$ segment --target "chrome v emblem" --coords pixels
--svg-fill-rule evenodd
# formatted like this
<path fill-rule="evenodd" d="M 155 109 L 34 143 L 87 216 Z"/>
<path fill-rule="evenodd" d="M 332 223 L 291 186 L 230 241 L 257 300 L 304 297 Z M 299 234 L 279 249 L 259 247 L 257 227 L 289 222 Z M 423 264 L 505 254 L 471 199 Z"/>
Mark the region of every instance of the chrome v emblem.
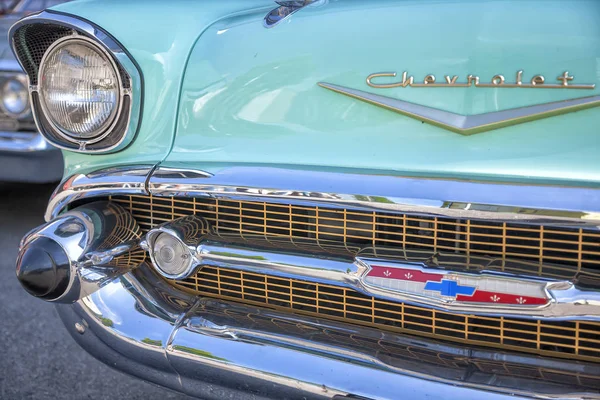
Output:
<path fill-rule="evenodd" d="M 592 96 L 569 100 L 559 101 L 519 108 L 467 116 L 441 110 L 392 98 L 328 83 L 320 82 L 319 86 L 350 97 L 391 110 L 406 116 L 464 135 L 469 135 L 535 120 L 595 107 L 600 105 L 600 96 Z"/>

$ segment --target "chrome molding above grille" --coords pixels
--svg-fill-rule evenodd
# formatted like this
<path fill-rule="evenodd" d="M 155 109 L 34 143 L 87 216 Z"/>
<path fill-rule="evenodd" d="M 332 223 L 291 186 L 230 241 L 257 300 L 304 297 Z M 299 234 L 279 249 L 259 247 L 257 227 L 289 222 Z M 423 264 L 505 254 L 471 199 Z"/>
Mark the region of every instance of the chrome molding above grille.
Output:
<path fill-rule="evenodd" d="M 232 167 L 223 169 L 214 175 L 201 171 L 194 171 L 160 166 L 154 170 L 149 182 L 148 191 L 156 196 L 178 196 L 205 195 L 223 198 L 262 198 L 271 201 L 335 204 L 363 209 L 445 216 L 457 218 L 471 218 L 518 222 L 532 222 L 550 224 L 599 227 L 600 223 L 600 190 L 588 188 L 486 183 L 452 180 L 415 178 L 378 174 L 363 174 L 296 170 L 265 167 Z"/>
<path fill-rule="evenodd" d="M 55 190 L 50 199 L 48 204 L 45 216 L 46 221 L 49 222 L 60 214 L 71 203 L 81 199 L 105 197 L 112 194 L 147 194 L 146 187 L 146 181 L 153 167 L 150 165 L 138 165 L 134 166 L 125 166 L 109 168 L 86 174 L 75 174 L 62 181 Z"/>
<path fill-rule="evenodd" d="M 234 167 L 222 168 L 216 173 L 180 167 L 138 166 L 115 167 L 86 174 L 76 174 L 63 181 L 52 196 L 47 208 L 46 219 L 50 220 L 57 215 L 71 202 L 79 198 L 100 197 L 111 194 L 144 193 L 165 197 L 180 196 L 205 196 L 238 199 L 260 199 L 276 202 L 351 207 L 364 210 L 374 210 L 415 214 L 525 223 L 530 222 L 544 225 L 582 227 L 600 230 L 600 189 L 594 188 L 475 182 L 452 180 L 413 178 L 379 174 L 357 174 L 349 172 L 329 172 L 263 167 Z"/>

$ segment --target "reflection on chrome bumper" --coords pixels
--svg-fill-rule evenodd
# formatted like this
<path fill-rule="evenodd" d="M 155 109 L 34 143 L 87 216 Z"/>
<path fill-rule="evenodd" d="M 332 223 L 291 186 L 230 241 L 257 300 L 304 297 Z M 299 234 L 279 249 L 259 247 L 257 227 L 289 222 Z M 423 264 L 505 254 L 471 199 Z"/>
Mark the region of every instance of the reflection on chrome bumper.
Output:
<path fill-rule="evenodd" d="M 145 264 L 141 267 L 114 280 L 95 293 L 73 305 L 59 307 L 60 315 L 74 338 L 89 352 L 104 362 L 125 372 L 194 396 L 217 399 L 250 393 L 260 398 L 331 398 L 350 395 L 372 398 L 432 398 L 491 399 L 512 398 L 598 398 L 600 367 L 590 364 L 487 351 L 465 347 L 456 347 L 376 330 L 213 300 L 194 298 L 176 290 L 157 278 Z"/>
<path fill-rule="evenodd" d="M 59 150 L 50 145 L 38 132 L 0 132 L 0 152 L 21 153 L 28 153 L 46 151 L 59 151 Z"/>
<path fill-rule="evenodd" d="M 37 132 L 0 132 L 0 164 L 4 167 L 0 169 L 0 181 L 31 182 L 39 183 L 54 182 L 60 180 L 63 172 L 63 160 L 61 151 L 53 147 Z"/>

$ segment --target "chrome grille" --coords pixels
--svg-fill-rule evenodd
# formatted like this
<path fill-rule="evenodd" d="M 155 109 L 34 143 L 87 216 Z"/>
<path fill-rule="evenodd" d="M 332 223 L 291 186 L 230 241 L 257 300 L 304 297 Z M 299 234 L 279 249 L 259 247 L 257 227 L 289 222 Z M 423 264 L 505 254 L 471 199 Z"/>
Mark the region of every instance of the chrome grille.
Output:
<path fill-rule="evenodd" d="M 464 256 L 462 264 L 455 265 L 465 268 L 494 268 L 508 272 L 518 272 L 547 277 L 574 278 L 578 273 L 597 278 L 600 264 L 600 233 L 591 230 L 475 220 L 461 220 L 439 217 L 352 210 L 237 200 L 223 200 L 205 197 L 191 198 L 168 198 L 136 195 L 110 198 L 130 211 L 144 231 L 164 222 L 195 213 L 207 219 L 219 235 L 226 236 L 234 234 L 242 238 L 261 236 L 277 245 L 279 239 L 284 238 L 300 249 L 315 246 L 324 251 L 346 251 L 354 254 L 368 250 L 379 256 L 379 250 L 396 248 L 426 250 L 431 254 L 447 252 Z M 204 267 L 188 279 L 170 282 L 176 287 L 197 295 L 214 297 L 298 313 L 324 317 L 351 323 L 473 345 L 487 346 L 551 356 L 600 362 L 600 323 L 578 321 L 556 322 L 464 315 L 438 311 L 423 307 L 382 300 L 339 287 L 222 268 Z M 489 265 L 490 258 L 500 261 Z"/>
<path fill-rule="evenodd" d="M 370 211 L 362 211 L 249 201 L 222 200 L 211 198 L 166 198 L 146 196 L 127 196 L 114 199 L 130 210 L 142 228 L 148 230 L 155 225 L 188 215 L 199 214 L 208 220 L 216 229 L 217 233 L 245 235 L 263 235 L 267 238 L 288 238 L 302 246 L 308 242 L 324 250 L 338 249 L 342 248 L 353 253 L 366 249 L 376 252 L 380 249 L 426 250 L 433 254 L 442 253 L 464 256 L 456 266 L 469 269 L 494 269 L 505 272 L 520 273 L 551 278 L 572 279 L 579 273 L 600 279 L 600 231 L 580 228 L 567 228 L 474 220 L 463 220 L 429 216 L 418 216 Z"/>

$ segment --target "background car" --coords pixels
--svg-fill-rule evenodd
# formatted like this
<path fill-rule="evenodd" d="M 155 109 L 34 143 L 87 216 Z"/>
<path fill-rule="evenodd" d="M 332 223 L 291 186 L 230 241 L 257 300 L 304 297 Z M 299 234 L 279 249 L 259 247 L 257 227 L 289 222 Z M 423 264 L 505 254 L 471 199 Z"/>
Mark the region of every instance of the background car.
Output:
<path fill-rule="evenodd" d="M 31 110 L 27 85 L 27 79 L 11 50 L 7 33 L 11 25 L 21 18 L 31 13 L 65 2 L 64 0 L 22 0 L 20 1 L 3 1 L 0 5 L 0 182 L 20 182 L 45 183 L 58 181 L 62 177 L 63 167 L 63 159 L 60 150 L 50 145 L 37 131 Z"/>

